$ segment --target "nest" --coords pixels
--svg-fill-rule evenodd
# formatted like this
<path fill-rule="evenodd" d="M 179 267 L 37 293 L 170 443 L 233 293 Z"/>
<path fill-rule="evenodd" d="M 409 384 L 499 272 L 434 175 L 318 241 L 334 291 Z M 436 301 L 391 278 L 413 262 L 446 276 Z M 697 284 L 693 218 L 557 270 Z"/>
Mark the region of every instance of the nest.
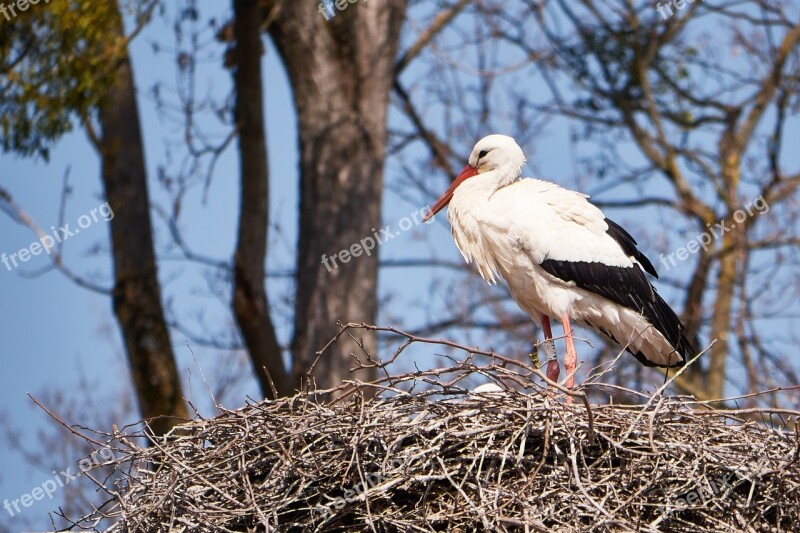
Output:
<path fill-rule="evenodd" d="M 109 531 L 469 531 L 474 529 L 547 531 L 555 528 L 658 531 L 787 530 L 800 519 L 800 472 L 797 435 L 678 399 L 655 400 L 648 407 L 592 405 L 594 439 L 589 439 L 587 410 L 583 404 L 567 405 L 542 396 L 509 392 L 457 395 L 435 401 L 416 394 L 369 400 L 359 397 L 335 406 L 323 405 L 306 396 L 255 405 L 182 426 L 177 434 L 148 448 L 132 447 L 118 465 L 128 470 L 114 494 L 116 505 L 101 514 L 119 520 Z"/>
<path fill-rule="evenodd" d="M 506 390 L 479 394 L 417 372 L 386 379 L 385 393 L 369 398 L 367 384 L 351 383 L 350 393 L 332 402 L 328 394 L 306 393 L 290 398 L 253 404 L 209 419 L 196 419 L 143 447 L 117 434 L 117 482 L 105 488 L 111 496 L 107 505 L 81 521 L 112 520 L 112 532 L 325 531 L 574 531 L 776 531 L 792 529 L 800 520 L 800 436 L 790 418 L 800 413 L 772 410 L 723 410 L 683 397 L 650 396 L 638 405 L 598 405 L 583 401 L 568 403 L 552 389 Z M 493 368 L 498 382 L 507 383 L 509 375 L 521 376 L 505 366 Z M 424 393 L 401 389 L 402 383 L 426 383 Z"/>

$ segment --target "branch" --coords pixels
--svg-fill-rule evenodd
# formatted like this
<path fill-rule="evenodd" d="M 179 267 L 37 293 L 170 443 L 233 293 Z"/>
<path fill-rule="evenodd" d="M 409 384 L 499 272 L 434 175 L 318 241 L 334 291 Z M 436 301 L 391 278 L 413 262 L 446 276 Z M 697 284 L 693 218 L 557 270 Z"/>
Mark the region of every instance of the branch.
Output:
<path fill-rule="evenodd" d="M 400 58 L 397 62 L 395 68 L 395 78 L 397 79 L 401 73 L 408 65 L 435 37 L 451 21 L 469 4 L 471 0 L 458 0 L 458 2 L 446 10 L 438 14 L 431 25 L 420 35 L 418 39 Z"/>
<path fill-rule="evenodd" d="M 28 228 L 36 235 L 44 250 L 50 259 L 52 266 L 45 269 L 22 275 L 29 277 L 37 277 L 53 269 L 57 270 L 77 285 L 97 293 L 109 296 L 113 293 L 111 289 L 95 284 L 75 273 L 63 263 L 62 248 L 63 244 L 47 246 L 45 239 L 53 240 L 49 234 L 45 233 L 30 215 L 18 204 L 14 201 L 11 194 L 0 185 L 0 208 L 14 221 Z M 69 166 L 64 176 L 65 184 L 69 173 Z"/>

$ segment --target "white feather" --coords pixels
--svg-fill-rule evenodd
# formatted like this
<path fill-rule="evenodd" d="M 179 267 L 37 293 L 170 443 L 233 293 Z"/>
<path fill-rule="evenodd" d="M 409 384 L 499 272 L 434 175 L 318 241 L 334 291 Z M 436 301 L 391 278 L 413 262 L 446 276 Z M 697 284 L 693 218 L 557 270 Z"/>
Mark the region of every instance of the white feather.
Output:
<path fill-rule="evenodd" d="M 512 297 L 540 325 L 543 315 L 559 318 L 566 314 L 582 324 L 592 323 L 604 329 L 624 345 L 629 344 L 657 364 L 675 364 L 681 359 L 664 337 L 639 313 L 548 274 L 539 265 L 547 259 L 576 262 L 596 262 L 615 267 L 638 268 L 638 262 L 624 252 L 618 243 L 607 232 L 608 226 L 601 210 L 589 202 L 586 195 L 563 188 L 553 183 L 532 179 L 518 179 L 525 158 L 511 137 L 491 136 L 479 141 L 469 160 L 481 173 L 463 182 L 455 191 L 449 205 L 448 215 L 456 245 L 467 262 L 474 263 L 483 279 L 494 284 L 500 276 L 507 281 Z M 480 167 L 477 154 L 485 151 L 495 159 Z"/>

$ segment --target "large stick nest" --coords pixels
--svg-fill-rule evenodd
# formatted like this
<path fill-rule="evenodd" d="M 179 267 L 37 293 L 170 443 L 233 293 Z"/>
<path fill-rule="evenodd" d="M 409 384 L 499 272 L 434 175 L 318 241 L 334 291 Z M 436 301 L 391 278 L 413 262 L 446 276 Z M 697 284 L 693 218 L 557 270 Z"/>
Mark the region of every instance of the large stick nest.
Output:
<path fill-rule="evenodd" d="M 792 529 L 800 520 L 800 438 L 791 419 L 798 413 L 773 409 L 721 410 L 691 399 L 654 394 L 638 405 L 598 405 L 580 401 L 571 404 L 536 385 L 525 391 L 474 393 L 433 378 L 431 373 L 417 372 L 384 380 L 391 393 L 368 399 L 366 384 L 355 383 L 350 394 L 335 401 L 321 401 L 324 395 L 307 393 L 291 398 L 255 404 L 208 419 L 197 419 L 143 448 L 116 434 L 118 481 L 107 489 L 112 498 L 94 517 L 114 520 L 110 531 L 470 531 L 478 529 L 505 531 L 595 530 L 604 531 L 771 531 Z M 506 366 L 493 368 L 471 366 L 464 370 L 506 379 L 516 374 Z M 425 382 L 426 392 L 403 392 L 401 384 Z"/>

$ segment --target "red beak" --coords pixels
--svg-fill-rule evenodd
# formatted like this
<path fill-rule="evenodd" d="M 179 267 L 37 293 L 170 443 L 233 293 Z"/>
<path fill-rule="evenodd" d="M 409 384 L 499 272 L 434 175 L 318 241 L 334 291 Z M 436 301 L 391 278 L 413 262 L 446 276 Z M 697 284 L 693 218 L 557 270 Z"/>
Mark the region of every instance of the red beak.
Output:
<path fill-rule="evenodd" d="M 426 222 L 436 214 L 450 202 L 457 187 L 466 180 L 478 174 L 477 169 L 469 165 L 467 165 L 451 184 L 449 188 L 444 193 L 436 202 L 425 216 L 422 222 Z"/>

